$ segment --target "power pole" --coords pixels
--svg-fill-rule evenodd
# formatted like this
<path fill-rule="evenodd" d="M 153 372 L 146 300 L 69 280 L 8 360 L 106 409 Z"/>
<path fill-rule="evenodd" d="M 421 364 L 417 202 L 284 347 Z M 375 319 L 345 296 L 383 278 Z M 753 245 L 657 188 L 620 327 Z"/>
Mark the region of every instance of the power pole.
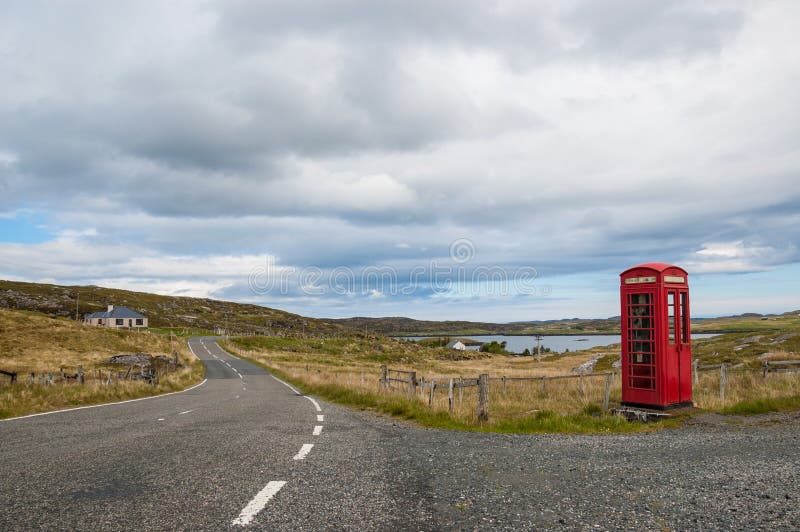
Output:
<path fill-rule="evenodd" d="M 537 334 L 536 336 L 537 344 L 537 362 L 541 362 L 541 341 L 543 337 L 542 336 Z"/>

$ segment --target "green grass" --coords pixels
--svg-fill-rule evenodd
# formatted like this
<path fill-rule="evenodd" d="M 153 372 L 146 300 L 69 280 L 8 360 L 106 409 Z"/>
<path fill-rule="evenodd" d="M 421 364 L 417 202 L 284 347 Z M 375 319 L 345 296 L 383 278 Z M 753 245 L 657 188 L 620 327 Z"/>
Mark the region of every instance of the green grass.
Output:
<path fill-rule="evenodd" d="M 299 379 L 294 379 L 277 369 L 245 356 L 238 354 L 238 356 L 264 368 L 303 391 L 338 404 L 372 411 L 414 422 L 425 427 L 440 429 L 487 432 L 514 433 L 568 433 L 577 434 L 622 433 L 656 430 L 671 425 L 667 422 L 659 422 L 646 425 L 626 422 L 622 417 L 609 415 L 598 408 L 587 408 L 581 414 L 563 415 L 549 411 L 542 411 L 527 415 L 503 419 L 492 419 L 486 424 L 473 423 L 454 419 L 446 412 L 432 410 L 419 401 L 394 394 L 383 394 L 358 390 L 335 384 L 311 384 Z"/>
<path fill-rule="evenodd" d="M 351 335 L 323 338 L 257 336 L 232 338 L 230 342 L 240 349 L 256 351 L 260 350 L 283 353 L 283 358 L 288 361 L 294 358 L 293 353 L 311 354 L 302 359 L 308 363 L 323 363 L 330 366 L 346 365 L 355 361 L 394 364 L 418 363 L 424 360 L 449 358 L 452 354 L 452 349 L 425 347 L 414 342 L 381 336 L 369 337 Z M 479 353 L 469 352 L 468 356 L 480 357 Z"/>
<path fill-rule="evenodd" d="M 740 402 L 720 410 L 720 413 L 731 415 L 752 415 L 779 412 L 794 411 L 800 409 L 800 396 L 789 396 L 791 397 L 771 398 L 766 398 Z"/>

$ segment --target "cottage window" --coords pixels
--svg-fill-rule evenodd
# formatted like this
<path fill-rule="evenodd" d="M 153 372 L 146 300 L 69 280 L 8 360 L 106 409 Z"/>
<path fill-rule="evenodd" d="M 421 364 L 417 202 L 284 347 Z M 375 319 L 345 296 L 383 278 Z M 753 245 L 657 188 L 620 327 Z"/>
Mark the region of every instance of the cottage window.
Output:
<path fill-rule="evenodd" d="M 143 324 L 143 319 L 136 319 L 135 324 L 138 326 L 142 326 Z"/>
<path fill-rule="evenodd" d="M 119 326 L 123 326 L 124 324 L 124 319 L 116 319 L 116 325 Z"/>

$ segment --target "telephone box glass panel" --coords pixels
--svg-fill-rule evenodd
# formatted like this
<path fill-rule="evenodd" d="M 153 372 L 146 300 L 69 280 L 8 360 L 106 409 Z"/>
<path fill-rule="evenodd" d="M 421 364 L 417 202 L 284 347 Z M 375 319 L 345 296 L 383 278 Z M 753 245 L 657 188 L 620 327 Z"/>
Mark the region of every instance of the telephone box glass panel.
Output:
<path fill-rule="evenodd" d="M 627 344 L 628 342 L 629 386 L 635 388 L 655 390 L 655 371 L 653 321 L 654 317 L 652 293 L 628 294 L 628 311 L 629 319 Z"/>

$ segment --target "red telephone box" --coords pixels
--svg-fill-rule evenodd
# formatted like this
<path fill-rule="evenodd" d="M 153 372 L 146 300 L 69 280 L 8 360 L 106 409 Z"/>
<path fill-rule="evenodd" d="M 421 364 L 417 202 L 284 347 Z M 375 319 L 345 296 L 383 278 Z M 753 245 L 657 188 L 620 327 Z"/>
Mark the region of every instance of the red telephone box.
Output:
<path fill-rule="evenodd" d="M 641 406 L 662 409 L 692 405 L 690 317 L 687 272 L 679 267 L 663 263 L 646 263 L 631 268 L 620 274 L 622 353 L 622 405 Z"/>

